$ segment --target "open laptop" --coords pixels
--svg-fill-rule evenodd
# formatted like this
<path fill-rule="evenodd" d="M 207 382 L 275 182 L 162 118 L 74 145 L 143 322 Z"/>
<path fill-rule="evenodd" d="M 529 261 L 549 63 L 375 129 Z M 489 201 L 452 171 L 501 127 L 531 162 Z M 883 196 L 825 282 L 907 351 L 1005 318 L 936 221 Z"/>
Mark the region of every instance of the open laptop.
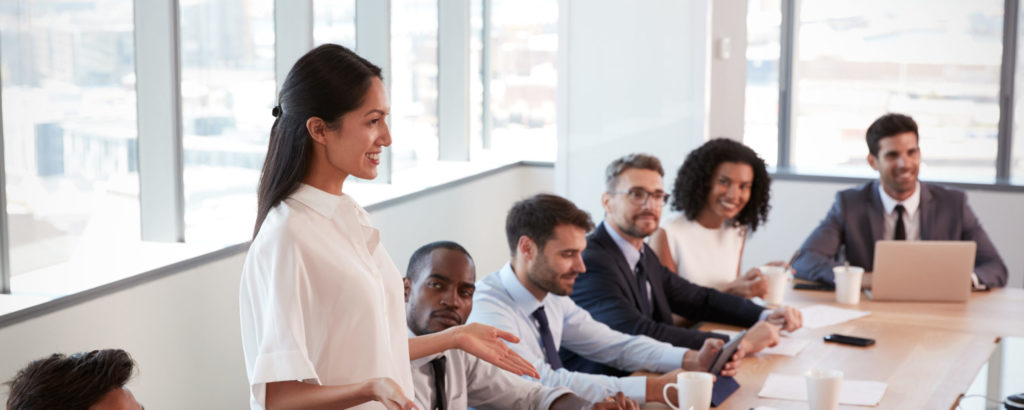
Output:
<path fill-rule="evenodd" d="M 972 241 L 876 241 L 871 288 L 866 294 L 873 300 L 893 301 L 965 302 L 969 297 L 971 289 L 971 275 L 973 271 L 976 251 L 976 243 Z"/>

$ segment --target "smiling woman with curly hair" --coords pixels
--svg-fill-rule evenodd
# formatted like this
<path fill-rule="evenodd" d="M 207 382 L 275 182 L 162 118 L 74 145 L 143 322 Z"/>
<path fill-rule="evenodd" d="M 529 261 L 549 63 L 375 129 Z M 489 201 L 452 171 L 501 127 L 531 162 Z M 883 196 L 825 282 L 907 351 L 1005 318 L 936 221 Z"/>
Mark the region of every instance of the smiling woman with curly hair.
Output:
<path fill-rule="evenodd" d="M 770 180 L 764 161 L 749 147 L 730 139 L 718 138 L 707 142 L 690 153 L 679 170 L 672 193 L 672 209 L 682 215 L 667 220 L 651 239 L 651 245 L 663 264 L 694 283 L 715 288 L 745 297 L 764 296 L 767 286 L 760 271 L 755 268 L 740 276 L 739 272 L 744 242 L 748 231 L 752 232 L 766 221 L 769 208 Z"/>

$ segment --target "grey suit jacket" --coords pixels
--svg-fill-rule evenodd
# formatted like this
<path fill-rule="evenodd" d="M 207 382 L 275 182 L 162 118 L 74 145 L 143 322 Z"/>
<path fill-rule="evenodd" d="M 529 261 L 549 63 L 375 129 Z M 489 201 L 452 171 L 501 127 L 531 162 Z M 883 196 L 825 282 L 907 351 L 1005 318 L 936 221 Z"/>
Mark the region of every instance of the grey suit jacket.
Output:
<path fill-rule="evenodd" d="M 840 255 L 840 247 L 845 246 L 845 258 L 852 266 L 860 266 L 869 272 L 873 270 L 874 243 L 882 238 L 884 231 L 883 207 L 878 191 L 879 181 L 875 180 L 857 187 L 838 192 L 834 203 L 826 216 L 801 246 L 800 254 L 793 265 L 797 277 L 829 283 L 833 282 L 833 267 L 842 264 L 844 255 Z M 1005 286 L 1008 276 L 1006 267 L 977 218 L 967 203 L 964 192 L 921 181 L 920 224 L 920 235 L 922 240 L 954 240 L 975 241 L 977 245 L 975 271 L 981 283 L 990 286 Z"/>

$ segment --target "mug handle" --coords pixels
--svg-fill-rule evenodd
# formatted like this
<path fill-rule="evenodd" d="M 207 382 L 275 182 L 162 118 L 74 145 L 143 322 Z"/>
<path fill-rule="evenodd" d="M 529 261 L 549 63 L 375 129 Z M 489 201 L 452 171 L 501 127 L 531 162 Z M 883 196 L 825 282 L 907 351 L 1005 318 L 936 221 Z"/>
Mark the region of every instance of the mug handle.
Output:
<path fill-rule="evenodd" d="M 668 383 L 663 386 L 663 397 L 666 405 L 674 410 L 682 410 L 678 407 L 672 405 L 667 395 L 668 389 L 673 387 L 677 389 L 678 393 L 678 386 L 674 383 Z"/>

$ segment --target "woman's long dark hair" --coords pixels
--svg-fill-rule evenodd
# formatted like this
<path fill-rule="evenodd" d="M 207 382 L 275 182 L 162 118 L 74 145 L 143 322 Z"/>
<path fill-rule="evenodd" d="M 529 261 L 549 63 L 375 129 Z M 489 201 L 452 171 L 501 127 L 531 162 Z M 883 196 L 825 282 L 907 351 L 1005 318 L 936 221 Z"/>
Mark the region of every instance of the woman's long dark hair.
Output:
<path fill-rule="evenodd" d="M 361 106 L 373 77 L 382 78 L 381 69 L 343 46 L 332 44 L 324 44 L 308 52 L 296 62 L 289 72 L 279 94 L 278 105 L 272 112 L 277 117 L 271 129 L 267 154 L 262 168 L 258 189 L 258 211 L 253 236 L 255 237 L 270 210 L 296 190 L 307 172 L 312 152 L 312 139 L 306 127 L 307 120 L 312 117 L 319 117 L 329 124 L 337 126 L 341 116 Z"/>
<path fill-rule="evenodd" d="M 724 138 L 716 138 L 691 151 L 678 172 L 672 194 L 672 209 L 683 212 L 688 220 L 695 220 L 706 205 L 707 197 L 713 183 L 712 177 L 719 164 L 726 162 L 745 163 L 752 168 L 754 178 L 751 187 L 751 194 L 748 202 L 731 223 L 735 227 L 746 226 L 753 232 L 766 221 L 769 210 L 770 190 L 771 179 L 767 171 L 765 162 L 750 148 L 739 142 Z"/>

